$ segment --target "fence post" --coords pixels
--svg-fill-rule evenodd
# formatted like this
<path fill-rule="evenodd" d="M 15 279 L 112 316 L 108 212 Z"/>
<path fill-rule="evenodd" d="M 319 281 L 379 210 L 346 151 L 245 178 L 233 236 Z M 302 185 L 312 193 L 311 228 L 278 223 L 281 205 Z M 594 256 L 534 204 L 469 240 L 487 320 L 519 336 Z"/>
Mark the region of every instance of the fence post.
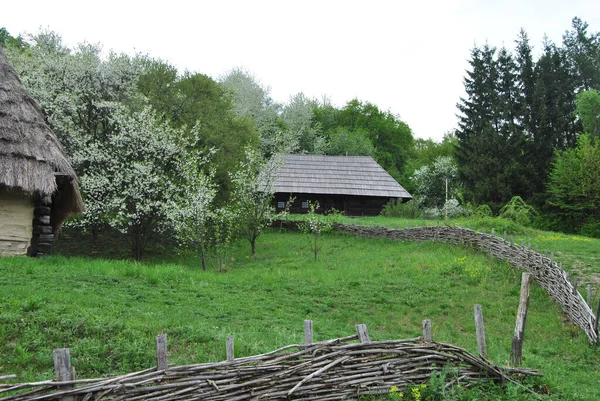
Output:
<path fill-rule="evenodd" d="M 587 295 L 586 299 L 587 303 L 590 307 L 591 309 L 592 305 L 591 306 L 592 298 L 592 285 L 590 284 L 588 284 L 586 288 Z"/>
<path fill-rule="evenodd" d="M 523 273 L 522 276 L 519 304 L 516 321 L 515 332 L 512 341 L 511 352 L 510 356 L 511 362 L 514 366 L 520 366 L 522 359 L 522 349 L 528 305 L 529 297 L 529 286 L 531 274 L 529 273 Z"/>
<path fill-rule="evenodd" d="M 599 296 L 597 307 L 595 319 L 594 326 L 594 331 L 597 335 L 598 333 L 598 325 L 600 317 L 600 298 Z"/>
<path fill-rule="evenodd" d="M 313 343 L 313 321 L 311 320 L 304 320 L 304 344 L 309 345 Z"/>
<path fill-rule="evenodd" d="M 359 339 L 360 343 L 370 343 L 371 341 L 368 332 L 367 326 L 364 324 L 358 324 L 356 325 L 356 329 Z"/>
<path fill-rule="evenodd" d="M 423 333 L 423 341 L 427 343 L 432 342 L 432 335 L 431 320 L 426 319 L 422 321 Z"/>
<path fill-rule="evenodd" d="M 167 337 L 166 333 L 156 335 L 156 350 L 157 370 L 165 370 L 168 368 L 167 351 Z"/>
<path fill-rule="evenodd" d="M 479 303 L 474 306 L 474 316 L 476 328 L 476 334 L 478 347 L 478 351 L 479 355 L 483 358 L 487 358 L 487 352 L 485 336 L 485 332 L 483 320 L 483 316 L 482 307 Z"/>
<path fill-rule="evenodd" d="M 62 348 L 53 350 L 53 358 L 55 374 L 55 380 L 60 382 L 61 381 L 70 381 L 75 380 L 75 373 L 70 360 L 70 352 L 69 348 Z M 75 400 L 74 396 L 65 396 L 60 398 L 60 401 L 73 401 Z M 65 389 L 67 389 L 74 386 L 64 386 Z"/>
<path fill-rule="evenodd" d="M 235 358 L 234 355 L 234 337 L 232 336 L 228 336 L 226 340 L 226 345 L 227 361 L 229 362 L 233 362 Z"/>

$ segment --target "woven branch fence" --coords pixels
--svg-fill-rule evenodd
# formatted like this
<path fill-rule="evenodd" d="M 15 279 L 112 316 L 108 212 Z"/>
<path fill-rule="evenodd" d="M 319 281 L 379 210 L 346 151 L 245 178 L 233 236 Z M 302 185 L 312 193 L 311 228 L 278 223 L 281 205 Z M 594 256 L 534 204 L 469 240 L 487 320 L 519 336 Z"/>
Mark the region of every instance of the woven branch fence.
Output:
<path fill-rule="evenodd" d="M 446 226 L 436 226 L 396 229 L 337 224 L 333 227 L 337 231 L 364 237 L 379 238 L 387 238 L 406 241 L 438 241 L 455 245 L 469 246 L 482 251 L 501 260 L 507 261 L 511 266 L 531 273 L 533 278 L 560 306 L 573 324 L 583 330 L 592 345 L 599 345 L 598 317 L 594 315 L 592 308 L 569 280 L 566 272 L 562 270 L 554 260 L 553 256 L 549 257 L 541 254 L 526 246 L 517 244 L 511 239 L 507 241 L 505 232 L 504 237 L 496 236 L 493 229 L 491 234 L 482 233 L 466 228 Z M 297 223 L 288 221 L 283 225 L 294 230 Z"/>
<path fill-rule="evenodd" d="M 365 325 L 357 325 L 357 335 L 306 345 L 290 345 L 262 355 L 228 360 L 224 362 L 179 366 L 160 367 L 104 379 L 40 382 L 36 383 L 0 385 L 0 394 L 14 393 L 0 399 L 6 401 L 60 400 L 64 401 L 113 400 L 144 400 L 148 401 L 179 400 L 231 401 L 246 400 L 333 400 L 356 399 L 363 395 L 389 393 L 392 385 L 404 390 L 408 385 L 426 383 L 435 372 L 440 372 L 447 366 L 453 366 L 452 376 L 446 386 L 461 384 L 466 387 L 476 383 L 493 381 L 518 383 L 524 376 L 541 375 L 533 370 L 497 367 L 486 359 L 452 345 L 428 341 L 421 338 L 393 341 L 370 342 Z"/>

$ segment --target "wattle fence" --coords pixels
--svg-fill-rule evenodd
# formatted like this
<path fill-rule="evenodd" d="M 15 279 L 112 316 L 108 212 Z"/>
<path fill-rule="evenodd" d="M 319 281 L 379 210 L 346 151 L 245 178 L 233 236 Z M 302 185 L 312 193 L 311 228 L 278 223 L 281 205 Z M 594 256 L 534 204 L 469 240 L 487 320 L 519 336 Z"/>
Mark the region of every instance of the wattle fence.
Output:
<path fill-rule="evenodd" d="M 409 386 L 428 382 L 433 375 L 447 371 L 445 386 L 461 385 L 467 387 L 481 382 L 517 383 L 526 376 L 542 376 L 534 370 L 496 366 L 482 356 L 476 356 L 456 346 L 431 341 L 430 321 L 424 321 L 424 336 L 419 338 L 389 341 L 371 341 L 365 325 L 356 325 L 357 335 L 312 344 L 312 321 L 305 321 L 305 344 L 290 345 L 268 353 L 251 357 L 233 358 L 233 337 L 227 339 L 227 361 L 170 367 L 167 362 L 166 334 L 157 336 L 157 366 L 146 370 L 108 378 L 75 380 L 68 349 L 56 349 L 54 353 L 56 379 L 43 382 L 0 385 L 0 401 L 35 401 L 48 400 L 71 401 L 110 400 L 182 401 L 187 400 L 222 401 L 263 400 L 340 400 L 357 399 L 363 395 L 386 394 L 403 391 Z"/>
<path fill-rule="evenodd" d="M 599 345 L 598 317 L 594 315 L 592 308 L 569 280 L 566 272 L 562 270 L 552 257 L 545 256 L 524 245 L 518 245 L 511 239 L 495 235 L 493 229 L 491 234 L 481 233 L 467 228 L 453 227 L 444 225 L 399 229 L 339 224 L 335 224 L 333 230 L 363 237 L 378 238 L 386 238 L 405 241 L 437 241 L 462 246 L 467 246 L 484 252 L 501 260 L 507 261 L 512 267 L 531 273 L 534 280 L 559 304 L 572 323 L 584 331 L 592 345 Z M 297 222 L 285 221 L 282 226 L 295 230 Z"/>

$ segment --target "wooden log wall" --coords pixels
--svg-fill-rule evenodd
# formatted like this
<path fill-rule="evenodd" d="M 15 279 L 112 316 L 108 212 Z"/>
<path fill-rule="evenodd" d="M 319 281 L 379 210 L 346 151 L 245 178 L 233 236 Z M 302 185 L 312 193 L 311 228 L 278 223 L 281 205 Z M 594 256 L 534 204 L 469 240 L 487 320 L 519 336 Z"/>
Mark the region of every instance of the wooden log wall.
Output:
<path fill-rule="evenodd" d="M 54 239 L 53 228 L 52 230 L 50 214 L 51 215 L 52 200 L 51 196 L 36 197 L 34 204 L 33 229 L 31 243 L 27 253 L 29 256 L 40 257 L 50 252 Z"/>

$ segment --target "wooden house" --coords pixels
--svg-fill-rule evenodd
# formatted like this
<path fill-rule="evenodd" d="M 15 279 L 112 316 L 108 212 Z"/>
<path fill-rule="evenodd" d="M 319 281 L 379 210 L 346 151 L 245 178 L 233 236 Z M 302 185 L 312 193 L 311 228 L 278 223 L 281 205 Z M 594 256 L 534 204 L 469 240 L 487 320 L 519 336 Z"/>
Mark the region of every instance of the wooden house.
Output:
<path fill-rule="evenodd" d="M 78 186 L 76 175 L 69 163 L 55 135 L 45 122 L 39 105 L 24 88 L 15 70 L 0 47 L 0 254 L 27 254 L 39 257 L 50 250 L 56 232 L 69 214 L 83 212 L 83 205 Z"/>
<path fill-rule="evenodd" d="M 320 207 L 318 211 L 323 212 L 334 208 L 348 216 L 372 216 L 380 214 L 381 210 L 392 199 L 403 201 L 409 200 L 413 197 L 371 157 L 363 156 L 286 155 L 284 155 L 282 165 L 278 170 L 274 185 L 275 195 L 274 201 L 278 211 L 283 209 L 287 201 L 293 196 L 295 200 L 290 209 L 291 213 L 304 213 L 308 211 L 308 201 L 318 201 Z"/>

